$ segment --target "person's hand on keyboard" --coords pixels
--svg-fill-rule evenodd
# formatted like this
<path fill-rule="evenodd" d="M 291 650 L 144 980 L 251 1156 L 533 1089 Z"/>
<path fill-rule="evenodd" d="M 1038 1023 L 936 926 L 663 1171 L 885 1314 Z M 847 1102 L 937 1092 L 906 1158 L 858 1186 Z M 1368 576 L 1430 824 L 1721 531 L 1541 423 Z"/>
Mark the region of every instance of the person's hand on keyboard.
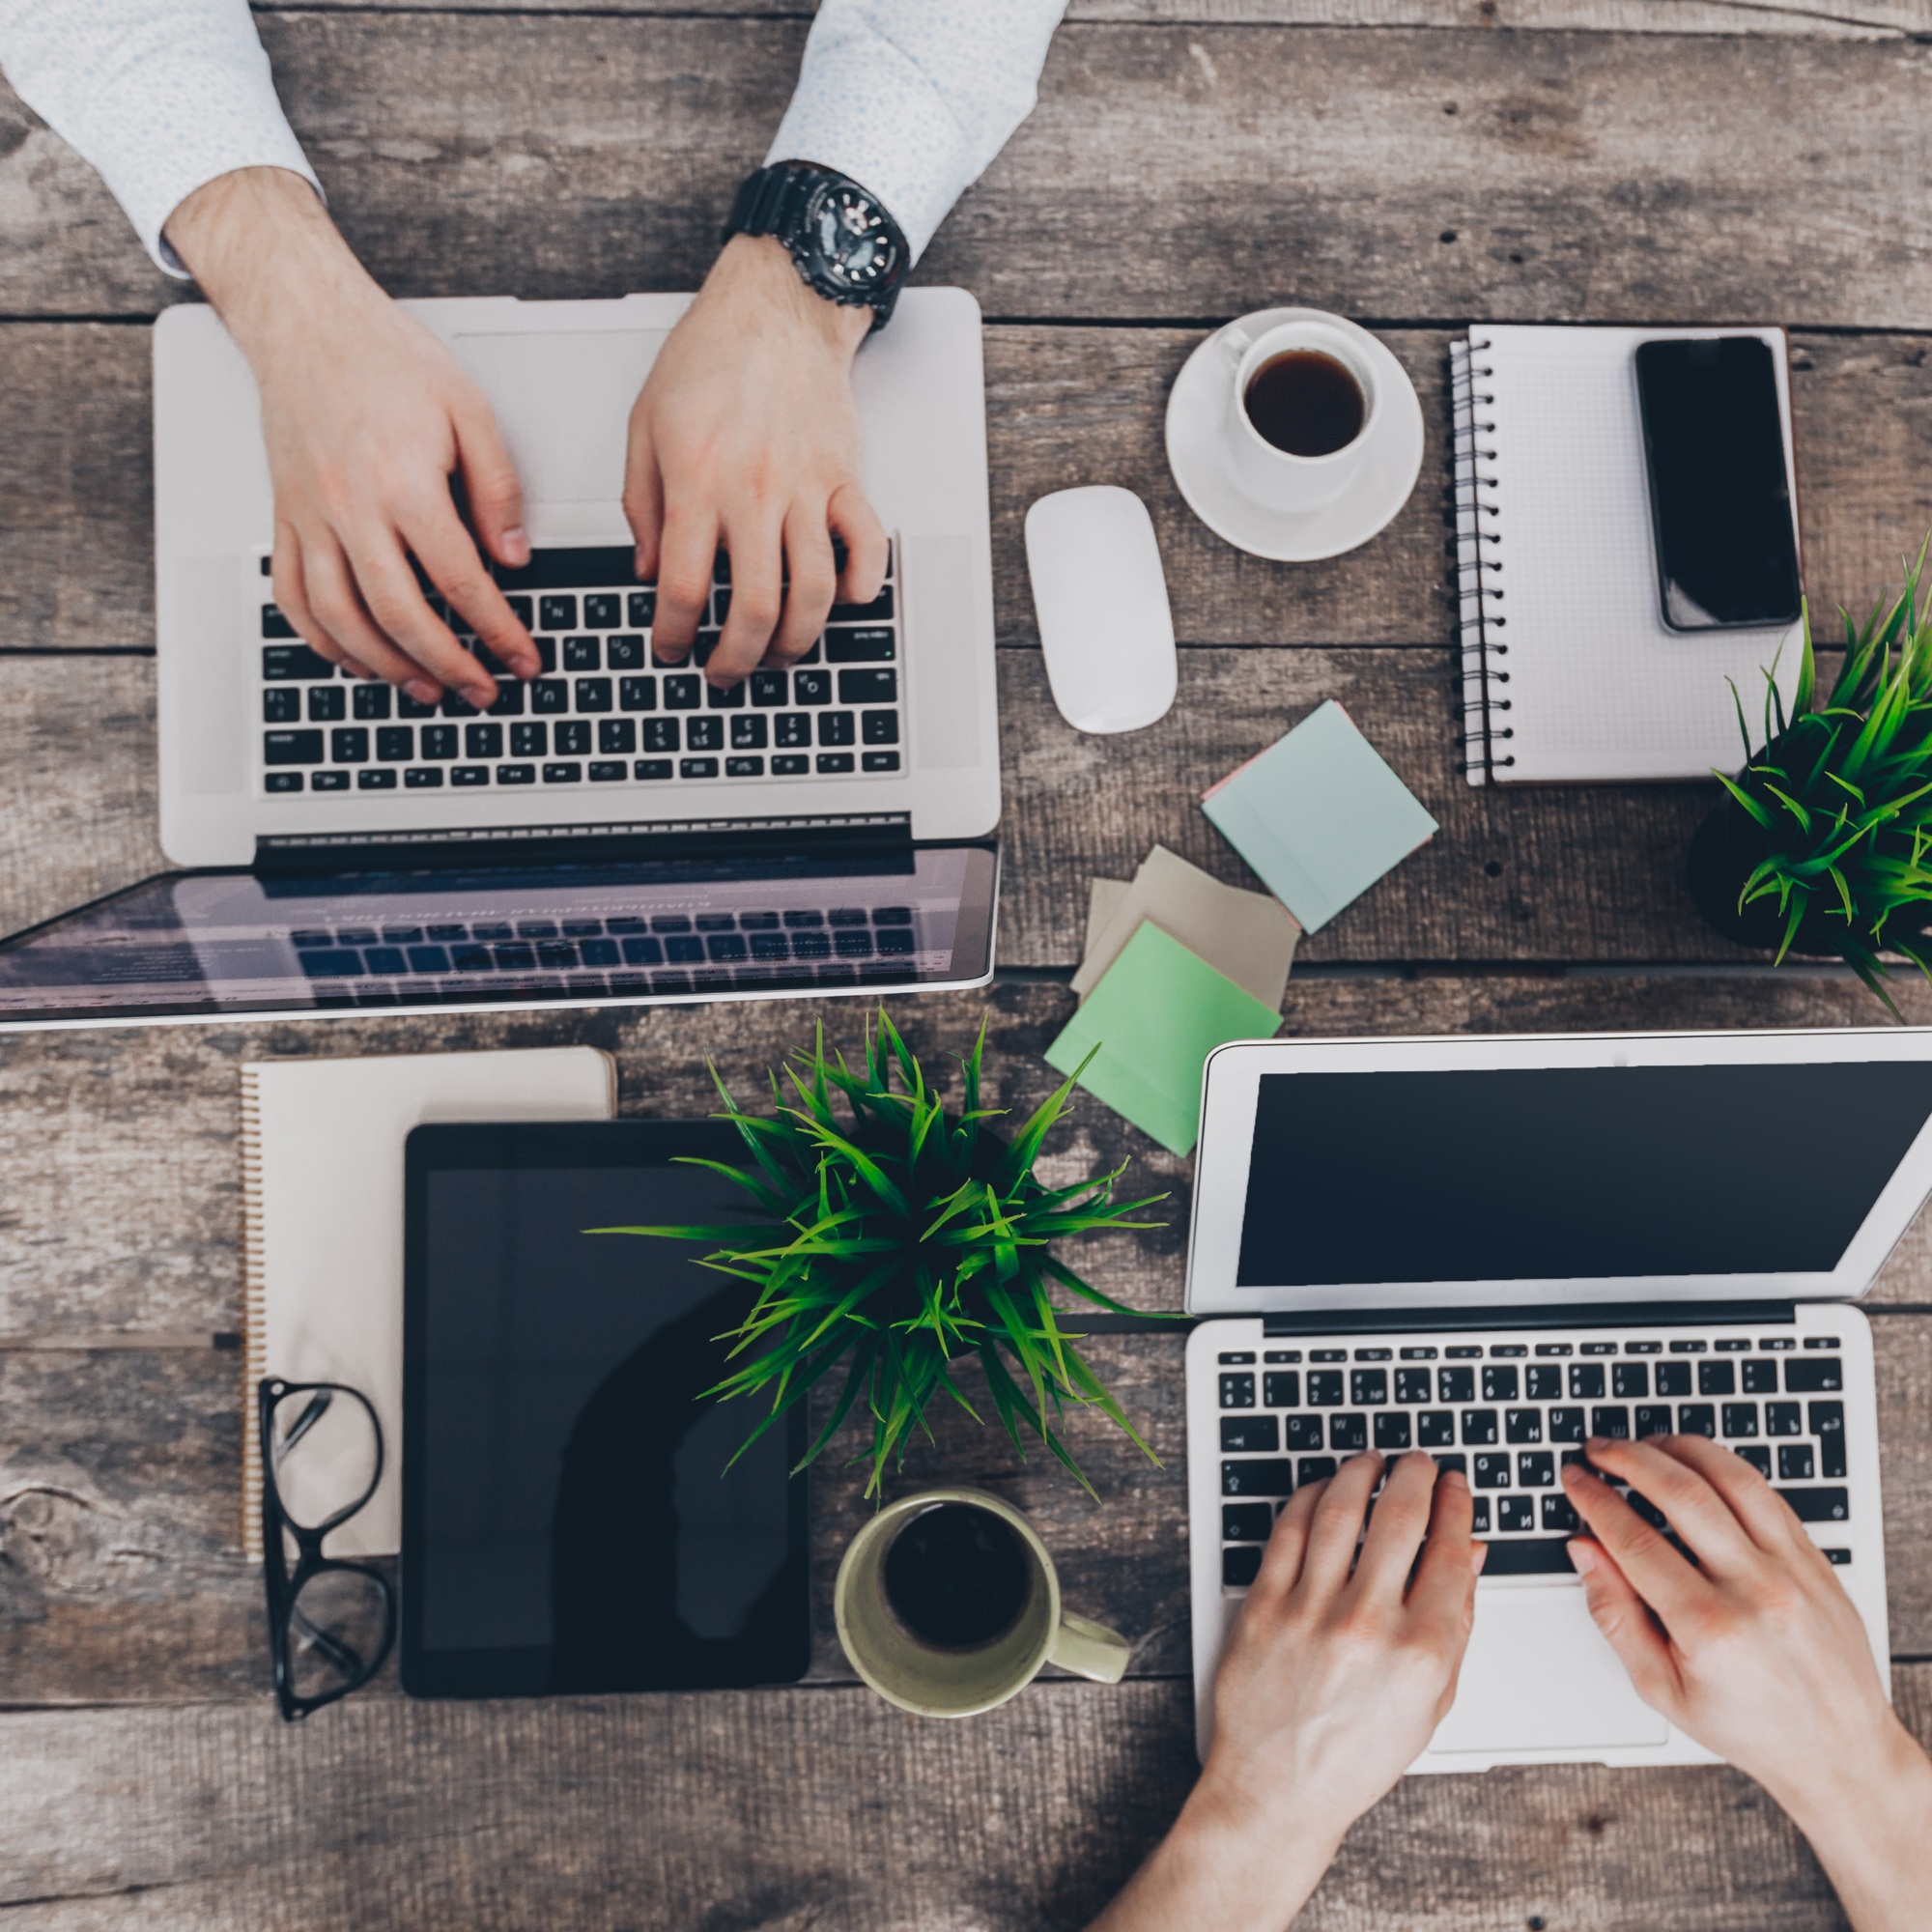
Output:
<path fill-rule="evenodd" d="M 1602 1480 L 1577 1463 L 1564 1469 L 1565 1492 L 1592 1534 L 1570 1545 L 1594 1617 L 1641 1696 L 1680 1729 L 1760 1782 L 1804 1831 L 1859 1932 L 1922 1927 L 1932 1889 L 1932 1764 L 1891 1711 L 1860 1617 L 1830 1564 L 1789 1507 L 1746 1460 L 1705 1437 L 1679 1435 L 1641 1441 L 1589 1441 L 1588 1461 L 1660 1511 L 1695 1564 Z"/>
<path fill-rule="evenodd" d="M 838 306 L 807 288 L 778 241 L 738 235 L 726 244 L 696 298 L 666 341 L 631 414 L 624 504 L 638 544 L 638 574 L 658 585 L 653 652 L 662 662 L 681 662 L 689 653 L 706 611 L 715 555 L 722 548 L 730 559 L 729 610 L 705 669 L 712 685 L 734 686 L 758 665 L 786 666 L 810 651 L 836 601 L 862 606 L 877 598 L 887 567 L 888 539 L 859 482 L 859 426 L 850 383 L 851 360 L 871 327 L 869 309 Z M 847 553 L 841 573 L 834 556 L 835 534 Z"/>
<path fill-rule="evenodd" d="M 1235 1932 L 1285 1927 L 1315 1889 L 1349 1827 L 1396 1783 L 1449 1708 L 1474 1616 L 1475 1583 L 1486 1548 L 1471 1539 L 1472 1499 L 1464 1479 L 1416 1453 L 1396 1461 L 1363 1536 L 1364 1519 L 1383 1460 L 1369 1453 L 1347 1460 L 1333 1478 L 1299 1489 L 1283 1510 L 1224 1654 L 1214 1688 L 1215 1736 L 1203 1776 L 1168 1837 L 1094 1926 L 1093 1932 L 1141 1932 L 1196 1925 Z"/>
<path fill-rule="evenodd" d="M 273 589 L 280 610 L 320 655 L 391 681 L 424 703 L 452 689 L 486 710 L 497 696 L 493 672 L 467 651 L 422 592 L 409 559 L 413 554 L 453 611 L 508 671 L 535 677 L 538 652 L 487 570 L 458 509 L 455 489 L 489 554 L 508 566 L 528 560 L 518 480 L 487 401 L 440 342 L 395 305 L 359 266 L 305 181 L 282 169 L 249 168 L 223 175 L 190 195 L 169 219 L 168 238 L 241 345 L 258 381 L 274 497 Z"/>

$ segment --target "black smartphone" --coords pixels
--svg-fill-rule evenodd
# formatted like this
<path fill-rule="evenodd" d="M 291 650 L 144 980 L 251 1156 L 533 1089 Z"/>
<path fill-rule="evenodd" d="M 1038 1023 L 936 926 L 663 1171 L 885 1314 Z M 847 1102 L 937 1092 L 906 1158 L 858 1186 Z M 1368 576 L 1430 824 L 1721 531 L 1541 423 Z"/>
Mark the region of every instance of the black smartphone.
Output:
<path fill-rule="evenodd" d="M 1690 632 L 1789 623 L 1800 615 L 1802 594 L 1796 534 L 1773 351 L 1759 336 L 1652 340 L 1637 346 L 1635 358 L 1663 621 L 1672 630 Z"/>

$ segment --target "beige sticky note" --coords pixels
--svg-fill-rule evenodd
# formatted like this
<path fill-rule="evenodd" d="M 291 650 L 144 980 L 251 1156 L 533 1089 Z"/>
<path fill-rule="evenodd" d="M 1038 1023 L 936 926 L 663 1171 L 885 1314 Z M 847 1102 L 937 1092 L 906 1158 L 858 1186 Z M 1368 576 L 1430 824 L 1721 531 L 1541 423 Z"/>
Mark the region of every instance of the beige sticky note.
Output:
<path fill-rule="evenodd" d="M 1128 881 L 1094 877 L 1090 882 L 1090 895 L 1082 962 L 1092 959 L 1096 942 L 1104 933 L 1122 900 L 1131 888 Z"/>
<path fill-rule="evenodd" d="M 1071 983 L 1083 1001 L 1145 920 L 1155 924 L 1253 997 L 1278 1012 L 1300 927 L 1276 897 L 1229 887 L 1166 848 L 1155 845 L 1128 887 L 1120 893 L 1102 928 L 1094 930 L 1095 890 L 1103 881 L 1090 885 L 1090 923 L 1087 953 Z"/>

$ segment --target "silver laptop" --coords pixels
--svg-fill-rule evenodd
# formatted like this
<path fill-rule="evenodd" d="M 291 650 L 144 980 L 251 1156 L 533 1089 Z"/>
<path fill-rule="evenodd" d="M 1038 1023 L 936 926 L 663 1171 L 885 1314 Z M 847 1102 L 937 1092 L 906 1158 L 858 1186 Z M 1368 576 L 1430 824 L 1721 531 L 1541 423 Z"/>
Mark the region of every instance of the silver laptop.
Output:
<path fill-rule="evenodd" d="M 867 493 L 893 536 L 888 582 L 871 605 L 838 608 L 804 661 L 717 693 L 700 676 L 732 593 L 723 554 L 693 661 L 662 666 L 651 649 L 655 588 L 638 580 L 621 501 L 627 414 L 687 296 L 531 304 L 510 298 L 427 300 L 404 305 L 448 344 L 493 403 L 525 487 L 531 563 L 494 574 L 537 640 L 544 673 L 529 686 L 504 676 L 487 712 L 452 696 L 433 706 L 338 672 L 305 645 L 274 604 L 269 574 L 272 505 L 254 383 L 212 309 L 170 308 L 155 327 L 160 841 L 183 871 L 0 947 L 0 1024 L 59 1024 L 366 1008 L 745 998 L 983 984 L 992 973 L 1000 786 L 980 312 L 962 290 L 912 290 L 855 364 Z"/>
<path fill-rule="evenodd" d="M 1224 1641 L 1284 1498 L 1361 1449 L 1424 1450 L 1468 1474 L 1489 1556 L 1456 1700 L 1414 1771 L 1455 1771 L 1537 1761 L 1652 1765 L 1712 1761 L 1642 1702 L 1590 1620 L 1564 1542 L 1577 1527 L 1558 1477 L 1587 1438 L 1698 1433 L 1723 1443 L 1770 1477 L 1837 1569 L 1889 1676 L 1871 1332 L 1855 1306 L 1932 1189 L 1932 1031 L 1880 1031 L 1256 1042 L 1219 1048 L 1206 1071 L 1185 1305 L 1201 1321 L 1186 1349 L 1191 1595 L 1200 1747 L 1211 1739 L 1211 1684 Z"/>

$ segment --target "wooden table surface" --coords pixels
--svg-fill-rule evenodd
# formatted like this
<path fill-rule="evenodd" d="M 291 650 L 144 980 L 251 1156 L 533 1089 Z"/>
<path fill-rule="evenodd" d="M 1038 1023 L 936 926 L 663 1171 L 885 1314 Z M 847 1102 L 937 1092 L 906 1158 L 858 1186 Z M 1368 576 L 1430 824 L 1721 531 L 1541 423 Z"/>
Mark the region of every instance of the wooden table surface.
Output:
<path fill-rule="evenodd" d="M 920 275 L 971 288 L 985 308 L 1006 791 L 1003 968 L 990 993 L 902 1002 L 897 1017 L 923 1050 L 960 1047 L 988 1009 L 998 1094 L 1022 1107 L 1048 1086 L 1039 1052 L 1068 1012 L 1090 875 L 1126 876 L 1156 838 L 1236 882 L 1246 874 L 1194 807 L 1198 792 L 1329 696 L 1340 699 L 1443 824 L 1435 840 L 1303 947 L 1285 1003 L 1288 1035 L 1869 1024 L 1883 1015 L 1842 972 L 1768 969 L 1699 926 L 1681 880 L 1683 847 L 1714 789 L 1699 784 L 1472 791 L 1455 760 L 1444 348 L 1470 320 L 1780 323 L 1790 327 L 1804 534 L 1813 606 L 1868 602 L 1932 522 L 1932 0 L 1073 0 L 1032 119 L 941 233 Z M 968 1473 L 1033 1510 L 1062 1563 L 1070 1603 L 1131 1635 L 1135 1663 L 1118 1689 L 1046 1679 L 998 1713 L 955 1727 L 903 1719 L 851 1681 L 824 1615 L 831 1567 L 864 1512 L 854 1480 L 827 1466 L 813 1485 L 819 1633 L 809 1684 L 784 1691 L 434 1706 L 382 1685 L 291 1730 L 269 1699 L 257 1578 L 239 1550 L 239 1064 L 246 1058 L 589 1041 L 617 1056 L 626 1113 L 701 1112 L 705 1056 L 747 1073 L 798 1038 L 816 1009 L 856 1038 L 858 1008 L 772 1007 L 335 1021 L 11 1037 L 0 1044 L 0 1893 L 9 1926 L 237 1928 L 1009 1928 L 1075 1925 L 1118 1885 L 1179 1807 L 1192 1775 L 1179 1335 L 1105 1334 L 1093 1352 L 1162 1457 L 1155 1468 L 1101 1428 L 1073 1429 L 1102 1500 L 949 1417 L 901 1480 Z M 604 296 L 696 285 L 733 185 L 757 158 L 793 82 L 810 0 L 349 0 L 257 8 L 284 100 L 353 242 L 397 295 Z M 0 930 L 12 930 L 162 867 L 156 838 L 148 322 L 183 290 L 155 273 L 91 172 L 0 88 Z M 1356 1830 L 1305 1918 L 1318 1927 L 1809 1929 L 1842 1922 L 1816 1866 L 1774 1806 L 1729 1771 L 1558 1769 L 1408 1781 Z M 1366 550 L 1315 567 L 1275 566 L 1229 551 L 1184 511 L 1160 454 L 1164 390 L 1206 327 L 1284 298 L 1345 311 L 1381 331 L 1421 390 L 1431 445 L 1414 499 Z M 1158 726 L 1115 742 L 1073 734 L 1048 700 L 1020 558 L 1019 518 L 1040 492 L 1091 480 L 1126 483 L 1152 506 L 1182 641 L 1179 701 Z M 1932 1223 L 1910 1236 L 1874 1291 L 1895 1685 L 1907 1719 L 1932 1735 Z M 1131 1154 L 1134 1179 L 1173 1188 L 1174 1229 L 1090 1247 L 1094 1276 L 1136 1307 L 1179 1306 L 1188 1170 L 1091 1102 L 1050 1154 L 1065 1170 Z"/>

